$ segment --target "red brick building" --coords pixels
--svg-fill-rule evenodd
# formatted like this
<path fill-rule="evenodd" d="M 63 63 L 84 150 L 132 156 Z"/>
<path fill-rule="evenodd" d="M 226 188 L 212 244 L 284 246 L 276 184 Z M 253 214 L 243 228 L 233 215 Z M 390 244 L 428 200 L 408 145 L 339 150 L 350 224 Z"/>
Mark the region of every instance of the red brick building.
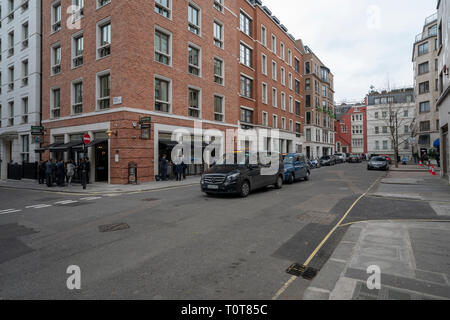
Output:
<path fill-rule="evenodd" d="M 138 165 L 138 181 L 151 181 L 159 171 L 158 164 L 163 153 L 169 154 L 175 143 L 171 137 L 173 130 L 182 129 L 194 139 L 202 139 L 202 131 L 194 131 L 194 123 L 201 123 L 202 130 L 215 129 L 223 132 L 227 129 L 273 127 L 281 129 L 280 151 L 293 151 L 299 148 L 302 125 L 302 80 L 303 64 L 302 55 L 295 47 L 294 39 L 280 23 L 257 1 L 222 0 L 170 1 L 106 0 L 84 1 L 84 8 L 72 7 L 73 0 L 43 1 L 42 122 L 46 129 L 43 147 L 44 158 L 60 158 L 76 160 L 87 155 L 83 153 L 81 138 L 86 132 L 91 135 L 93 142 L 89 145 L 87 154 L 91 162 L 91 180 L 113 183 L 128 183 L 128 165 L 133 162 Z M 276 89 L 277 106 L 273 106 L 269 94 L 263 97 L 262 90 L 263 82 L 267 84 L 267 91 Z M 262 53 L 268 58 L 266 70 L 262 64 Z M 272 61 L 276 63 L 274 72 L 278 75 L 272 79 Z M 266 43 L 262 41 L 263 24 L 266 31 Z M 265 121 L 271 117 L 277 122 Z M 275 47 L 271 47 L 273 34 Z M 283 95 L 286 102 L 279 101 Z M 281 81 L 281 74 L 286 77 Z"/>
<path fill-rule="evenodd" d="M 349 105 L 343 104 L 340 106 L 336 107 L 336 118 L 335 122 L 336 134 L 336 151 L 338 152 L 356 154 L 362 155 L 367 153 L 367 109 L 366 105 L 359 104 Z"/>

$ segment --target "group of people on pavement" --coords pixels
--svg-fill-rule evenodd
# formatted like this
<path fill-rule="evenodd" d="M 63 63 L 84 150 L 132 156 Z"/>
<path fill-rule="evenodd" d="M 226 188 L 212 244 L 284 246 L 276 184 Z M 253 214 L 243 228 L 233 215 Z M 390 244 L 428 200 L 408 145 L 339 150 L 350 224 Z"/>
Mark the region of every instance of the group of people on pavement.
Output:
<path fill-rule="evenodd" d="M 67 186 L 71 187 L 74 177 L 80 178 L 80 180 L 84 179 L 83 175 L 83 171 L 87 172 L 86 173 L 86 183 L 89 183 L 90 165 L 89 158 L 85 158 L 80 160 L 76 163 L 71 160 L 67 161 L 61 160 L 58 161 L 54 159 L 52 160 L 42 161 L 39 165 L 39 184 L 43 184 L 46 183 L 48 187 L 52 187 L 56 183 L 57 187 L 62 187 L 66 186 L 67 181 Z"/>
<path fill-rule="evenodd" d="M 185 164 L 185 160 L 184 155 L 180 155 L 173 160 L 174 161 L 169 161 L 166 154 L 163 154 L 160 163 L 160 170 L 161 174 L 160 179 L 163 181 L 167 181 L 168 179 L 167 175 L 168 169 L 169 164 L 172 164 L 174 166 L 176 175 L 176 181 L 181 181 L 186 179 L 186 173 L 187 165 Z"/>

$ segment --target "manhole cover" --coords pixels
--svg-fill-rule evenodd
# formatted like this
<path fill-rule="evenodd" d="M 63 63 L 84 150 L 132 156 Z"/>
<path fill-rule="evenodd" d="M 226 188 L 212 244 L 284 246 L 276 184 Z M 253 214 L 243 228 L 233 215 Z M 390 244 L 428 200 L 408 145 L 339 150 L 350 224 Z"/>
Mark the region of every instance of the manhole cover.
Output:
<path fill-rule="evenodd" d="M 131 227 L 126 223 L 117 223 L 115 224 L 111 224 L 107 225 L 99 226 L 99 231 L 102 232 L 111 232 L 123 230 L 128 229 Z"/>
<path fill-rule="evenodd" d="M 298 277 L 302 277 L 307 280 L 312 280 L 317 274 L 318 270 L 317 270 L 313 268 L 302 265 L 295 263 L 294 262 L 286 271 L 287 273 Z"/>

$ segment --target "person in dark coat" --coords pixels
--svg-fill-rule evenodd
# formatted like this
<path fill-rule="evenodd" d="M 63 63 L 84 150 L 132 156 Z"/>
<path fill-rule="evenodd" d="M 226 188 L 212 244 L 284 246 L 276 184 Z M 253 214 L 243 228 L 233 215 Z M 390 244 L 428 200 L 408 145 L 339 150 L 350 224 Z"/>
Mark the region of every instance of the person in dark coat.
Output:
<path fill-rule="evenodd" d="M 87 173 L 87 179 L 86 183 L 89 184 L 90 182 L 90 168 L 91 166 L 90 161 L 88 157 L 87 156 L 85 160 L 86 164 L 87 168 L 86 167 Z"/>
<path fill-rule="evenodd" d="M 45 178 L 45 161 L 41 161 L 38 168 L 39 182 L 39 184 L 44 184 Z"/>
<path fill-rule="evenodd" d="M 65 170 L 64 161 L 62 160 L 56 164 L 56 170 L 57 184 L 59 187 L 63 187 L 64 186 Z"/>
<path fill-rule="evenodd" d="M 182 179 L 183 170 L 184 166 L 183 160 L 183 156 L 180 155 L 180 156 L 176 158 L 174 162 L 175 162 L 176 177 L 176 181 L 181 181 Z"/>
<path fill-rule="evenodd" d="M 160 165 L 161 167 L 161 179 L 162 181 L 166 181 L 167 180 L 167 176 L 168 162 L 165 154 L 163 154 Z"/>
<path fill-rule="evenodd" d="M 45 171 L 46 183 L 48 187 L 52 187 L 53 179 L 53 164 L 49 159 L 45 164 Z"/>

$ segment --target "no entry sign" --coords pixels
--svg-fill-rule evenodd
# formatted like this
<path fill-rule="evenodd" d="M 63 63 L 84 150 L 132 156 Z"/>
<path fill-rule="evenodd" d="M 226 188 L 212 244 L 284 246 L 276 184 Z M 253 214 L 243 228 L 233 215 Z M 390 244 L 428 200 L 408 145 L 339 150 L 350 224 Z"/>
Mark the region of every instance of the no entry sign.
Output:
<path fill-rule="evenodd" d="M 83 137 L 83 141 L 85 145 L 87 145 L 91 143 L 91 138 L 89 134 L 85 134 Z"/>

